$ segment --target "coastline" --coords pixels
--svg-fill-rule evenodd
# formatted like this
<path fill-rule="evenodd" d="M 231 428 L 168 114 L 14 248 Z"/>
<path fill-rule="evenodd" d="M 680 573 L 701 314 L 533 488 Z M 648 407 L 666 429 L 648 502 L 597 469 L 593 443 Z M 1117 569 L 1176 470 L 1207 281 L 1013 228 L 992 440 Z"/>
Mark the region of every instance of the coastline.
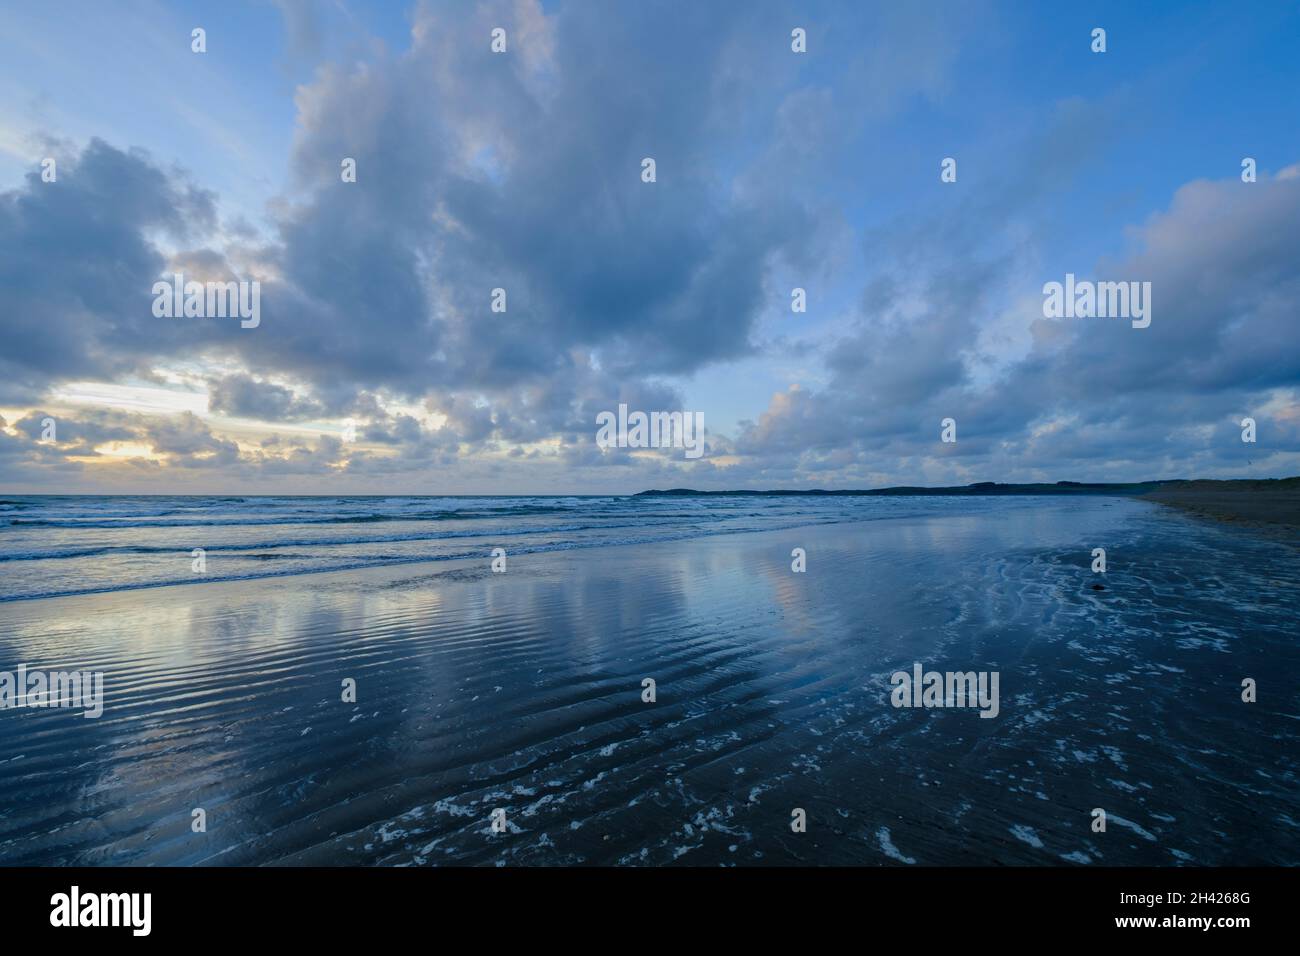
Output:
<path fill-rule="evenodd" d="M 1275 479 L 1176 479 L 1121 483 L 1096 483 L 1065 481 L 1027 484 L 982 482 L 961 486 L 934 487 L 898 486 L 876 489 L 737 490 L 711 491 L 682 488 L 645 490 L 634 497 L 703 497 L 726 496 L 769 497 L 991 497 L 1014 496 L 1113 496 L 1152 501 L 1198 517 L 1271 531 L 1289 537 L 1300 528 L 1300 476 Z"/>

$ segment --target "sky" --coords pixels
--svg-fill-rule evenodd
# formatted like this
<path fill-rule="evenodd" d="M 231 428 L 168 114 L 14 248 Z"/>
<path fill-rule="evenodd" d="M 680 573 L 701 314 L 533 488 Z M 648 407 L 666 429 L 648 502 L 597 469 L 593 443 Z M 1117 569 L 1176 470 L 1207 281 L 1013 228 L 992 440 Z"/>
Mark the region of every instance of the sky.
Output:
<path fill-rule="evenodd" d="M 0 493 L 623 494 L 650 488 L 844 488 L 985 481 L 1125 481 L 1190 477 L 1284 477 L 1300 469 L 1300 4 L 1140 4 L 745 2 L 231 0 L 221 3 L 5 4 L 0 19 Z M 703 415 L 706 453 L 693 459 L 679 447 L 612 447 L 598 440 L 598 416 L 620 407 Z M 189 281 L 258 283 L 260 310 L 255 326 L 230 317 L 157 315 L 155 283 L 179 272 Z M 1127 316 L 1048 317 L 1043 288 L 1070 275 L 1080 282 L 1150 283 L 1150 325 L 1138 328 Z"/>

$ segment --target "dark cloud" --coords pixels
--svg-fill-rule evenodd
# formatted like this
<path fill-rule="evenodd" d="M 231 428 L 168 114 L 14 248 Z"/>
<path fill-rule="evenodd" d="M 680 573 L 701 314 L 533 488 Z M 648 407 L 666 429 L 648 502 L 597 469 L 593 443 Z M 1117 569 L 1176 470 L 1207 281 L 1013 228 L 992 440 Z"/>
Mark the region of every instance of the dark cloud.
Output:
<path fill-rule="evenodd" d="M 152 314 L 152 286 L 166 260 L 149 236 L 165 236 L 180 242 L 212 228 L 216 217 L 213 195 L 162 173 L 141 151 L 124 152 L 93 139 L 79 155 L 59 155 L 56 182 L 42 183 L 39 171 L 29 173 L 24 187 L 0 195 L 0 285 L 6 290 L 0 316 L 6 346 L 0 353 L 0 401 L 21 402 L 39 400 L 49 383 L 79 377 L 110 379 L 137 369 L 155 356 L 170 354 L 184 344 L 175 327 L 161 326 Z"/>
<path fill-rule="evenodd" d="M 382 387 L 413 397 L 433 388 L 496 394 L 564 374 L 572 348 L 598 351 L 602 364 L 626 377 L 684 373 L 749 352 L 769 267 L 814 242 L 821 226 L 805 205 L 778 194 L 744 197 L 719 188 L 716 159 L 706 148 L 724 50 L 744 24 L 719 12 L 689 11 L 683 20 L 632 7 L 616 18 L 565 9 L 552 20 L 527 4 L 484 4 L 471 15 L 426 4 L 417 10 L 411 50 L 348 70 L 330 68 L 298 95 L 302 120 L 293 163 L 307 192 L 281 219 L 281 243 L 274 253 L 283 282 L 268 290 L 267 322 L 246 357 L 260 369 L 290 371 L 310 381 Z M 494 57 L 484 40 L 493 25 L 504 25 L 515 44 L 511 57 Z M 357 159 L 357 183 L 340 183 L 339 163 L 345 156 Z M 641 160 L 648 155 L 657 161 L 658 183 L 641 182 Z M 494 314 L 488 307 L 494 288 L 506 289 L 508 312 Z"/>
<path fill-rule="evenodd" d="M 260 380 L 248 374 L 238 373 L 208 379 L 209 412 L 273 422 L 303 420 L 321 416 L 325 411 L 321 403 L 301 397 L 290 388 L 271 382 Z"/>

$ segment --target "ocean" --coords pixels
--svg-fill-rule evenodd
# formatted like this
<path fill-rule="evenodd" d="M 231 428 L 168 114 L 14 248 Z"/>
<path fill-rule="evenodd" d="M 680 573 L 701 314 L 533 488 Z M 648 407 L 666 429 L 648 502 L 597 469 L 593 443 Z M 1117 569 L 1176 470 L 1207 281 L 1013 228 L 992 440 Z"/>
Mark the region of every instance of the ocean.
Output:
<path fill-rule="evenodd" d="M 681 539 L 708 534 L 752 532 L 801 525 L 877 519 L 942 512 L 965 515 L 1009 506 L 994 498 L 946 498 L 937 504 L 914 498 L 850 499 L 723 497 L 441 497 L 31 496 L 0 498 L 0 601 L 200 582 L 207 583 L 416 562 L 485 558 L 498 546 L 511 555 Z M 194 549 L 203 550 L 203 573 L 195 572 Z"/>
<path fill-rule="evenodd" d="M 0 669 L 74 669 L 103 674 L 103 716 L 62 708 L 0 709 L 0 861 L 7 864 L 324 865 L 1163 865 L 1300 864 L 1300 717 L 1294 688 L 1300 685 L 1300 562 L 1292 545 L 1125 498 L 7 497 L 0 506 Z M 920 670 L 997 673 L 1000 696 L 995 717 L 962 707 L 894 707 L 892 675 Z M 492 549 L 505 548 L 506 571 L 492 571 Z M 1106 573 L 1091 570 L 1097 547 L 1107 549 Z M 1257 682 L 1257 700 L 1243 701 L 1243 679 Z"/>

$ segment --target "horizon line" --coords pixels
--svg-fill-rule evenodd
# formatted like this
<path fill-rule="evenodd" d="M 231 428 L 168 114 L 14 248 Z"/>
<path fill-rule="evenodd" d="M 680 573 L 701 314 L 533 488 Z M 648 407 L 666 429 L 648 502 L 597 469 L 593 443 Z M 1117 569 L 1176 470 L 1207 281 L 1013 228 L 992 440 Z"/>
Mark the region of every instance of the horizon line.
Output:
<path fill-rule="evenodd" d="M 596 498 L 654 496 L 723 496 L 732 495 L 763 496 L 876 495 L 929 493 L 961 491 L 971 495 L 971 489 L 1042 489 L 1041 493 L 1063 488 L 1131 490 L 1184 483 L 1248 484 L 1300 481 L 1300 474 L 1273 478 L 1179 478 L 1108 482 L 1077 481 L 1065 479 L 1054 482 L 1006 482 L 982 481 L 959 485 L 893 485 L 873 488 L 739 489 L 712 490 L 683 487 L 645 489 L 635 492 L 504 492 L 482 493 L 390 492 L 378 493 L 320 492 L 249 493 L 239 492 L 47 492 L 31 493 L 0 490 L 0 504 L 6 496 L 28 498 L 58 497 L 89 498 L 132 497 L 257 498 L 507 498 L 546 497 Z"/>

